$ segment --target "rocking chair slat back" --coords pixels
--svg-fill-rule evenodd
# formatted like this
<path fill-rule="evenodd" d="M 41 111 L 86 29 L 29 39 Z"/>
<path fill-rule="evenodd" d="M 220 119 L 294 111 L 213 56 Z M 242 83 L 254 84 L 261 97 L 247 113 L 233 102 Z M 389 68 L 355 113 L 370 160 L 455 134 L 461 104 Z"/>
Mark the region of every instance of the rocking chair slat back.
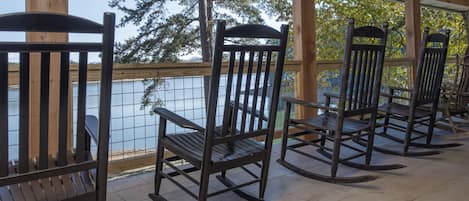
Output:
<path fill-rule="evenodd" d="M 87 159 L 85 157 L 86 155 L 85 150 L 89 150 L 90 147 L 86 145 L 86 142 L 90 141 L 90 137 L 85 133 L 85 129 L 86 107 L 86 92 L 87 78 L 87 74 L 88 54 L 85 52 L 80 52 L 79 59 L 79 70 L 78 87 L 78 91 L 77 123 L 76 152 L 77 162 L 81 162 Z"/>
<path fill-rule="evenodd" d="M 278 98 L 269 98 L 280 89 L 280 81 L 283 70 L 283 59 L 285 55 L 284 48 L 288 30 L 286 26 L 283 26 L 281 32 L 265 26 L 259 25 L 246 25 L 239 26 L 234 29 L 228 29 L 223 32 L 225 41 L 217 41 L 215 50 L 215 54 L 220 56 L 225 55 L 228 65 L 228 72 L 226 75 L 226 85 L 223 111 L 223 120 L 221 128 L 213 137 L 218 138 L 216 142 L 225 142 L 230 140 L 222 140 L 223 137 L 229 137 L 233 140 L 239 140 L 258 136 L 261 134 L 266 135 L 271 128 L 269 115 L 275 114 Z M 210 102 L 209 107 L 217 107 L 219 81 L 212 80 L 212 84 L 217 84 L 216 88 L 217 92 L 211 92 Z M 219 72 L 211 76 L 215 77 L 219 76 L 221 70 L 222 60 L 216 60 L 213 65 L 214 71 Z M 209 110 L 208 116 L 211 121 L 216 121 L 216 108 Z M 275 59 L 276 65 L 273 71 L 272 69 L 271 62 Z M 255 38 L 256 38 L 258 43 L 247 44 Z M 250 32 L 251 29 L 264 31 L 258 31 Z M 266 41 L 259 41 L 260 38 Z M 273 77 L 271 71 L 275 73 Z"/>
<path fill-rule="evenodd" d="M 0 118 L 4 118 L 0 123 L 0 186 L 15 185 L 28 181 L 76 173 L 97 168 L 97 174 L 94 192 L 97 200 L 104 200 L 106 195 L 107 171 L 107 162 L 109 130 L 110 96 L 112 80 L 112 67 L 115 14 L 109 13 L 104 14 L 104 26 L 78 17 L 44 13 L 16 13 L 14 14 L 0 16 L 0 31 L 33 31 L 101 34 L 103 38 L 102 42 L 92 43 L 52 43 L 4 42 L 0 43 Z M 88 55 L 91 51 L 102 53 L 102 59 L 99 122 L 98 159 L 93 160 L 90 156 L 90 137 L 85 128 L 87 75 Z M 9 158 L 8 107 L 8 68 L 9 54 L 20 54 L 19 65 L 19 110 L 18 159 Z M 29 136 L 30 102 L 30 57 L 37 56 L 40 70 L 39 111 L 39 149 L 38 155 L 30 155 L 30 144 L 35 142 L 30 142 Z M 50 106 L 50 77 L 52 61 L 55 55 L 60 56 L 59 68 L 60 72 L 58 136 L 58 150 L 55 154 L 50 151 L 49 104 Z M 69 69 L 71 53 L 78 54 L 79 64 L 78 99 L 76 150 L 72 155 L 69 145 L 69 111 L 70 78 Z M 13 172 L 8 169 L 15 169 Z"/>
<path fill-rule="evenodd" d="M 29 91 L 30 69 L 30 55 L 28 52 L 20 53 L 20 79 L 19 83 L 20 97 L 19 126 L 19 163 L 18 167 L 19 169 L 19 173 L 25 173 L 29 171 L 29 162 L 30 158 L 29 153 L 29 108 Z"/>
<path fill-rule="evenodd" d="M 8 161 L 8 53 L 0 53 L 0 119 L 3 119 L 0 122 L 0 161 Z M 0 177 L 8 176 L 8 163 L 0 163 Z"/>
<path fill-rule="evenodd" d="M 416 106 L 431 103 L 438 100 L 446 59 L 447 51 L 449 40 L 449 31 L 444 34 L 437 33 L 429 34 L 429 30 L 427 27 L 424 32 L 423 41 L 420 51 L 417 71 L 417 75 L 414 83 L 414 87 L 416 91 L 413 94 L 413 99 L 415 102 Z"/>
<path fill-rule="evenodd" d="M 364 27 L 354 28 L 354 23 L 352 19 L 349 24 L 347 37 L 346 51 L 344 59 L 344 66 L 341 71 L 342 76 L 341 99 L 339 105 L 339 112 L 342 111 L 345 117 L 349 116 L 362 115 L 376 111 L 379 97 L 379 88 L 381 84 L 382 67 L 384 60 L 384 53 L 387 40 L 387 25 L 385 24 L 384 31 L 378 28 L 368 26 Z M 372 44 L 373 42 L 378 44 Z"/>
<path fill-rule="evenodd" d="M 49 143 L 48 145 L 49 137 L 49 89 L 50 67 L 50 52 L 42 52 L 41 55 L 41 70 L 40 100 L 40 123 L 39 127 L 40 133 L 39 132 L 40 137 L 39 142 L 39 170 L 48 169 L 48 159 Z M 27 117 L 21 117 L 24 118 L 29 118 Z"/>

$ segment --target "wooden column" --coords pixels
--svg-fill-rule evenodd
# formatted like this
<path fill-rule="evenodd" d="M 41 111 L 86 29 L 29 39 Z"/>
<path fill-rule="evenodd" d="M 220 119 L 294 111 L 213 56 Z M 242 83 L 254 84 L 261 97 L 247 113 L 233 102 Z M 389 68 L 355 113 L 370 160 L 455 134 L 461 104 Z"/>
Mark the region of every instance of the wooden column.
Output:
<path fill-rule="evenodd" d="M 414 60 L 413 65 L 409 67 L 408 75 L 409 77 L 409 85 L 411 86 L 413 85 L 413 81 L 416 75 L 418 52 L 420 42 L 421 38 L 421 22 L 420 1 L 418 0 L 405 0 L 405 11 L 406 37 L 407 41 L 406 46 L 406 56 Z"/>
<path fill-rule="evenodd" d="M 40 54 L 32 54 L 30 57 L 31 62 L 30 71 L 30 135 L 30 156 L 33 157 L 38 155 L 39 151 L 39 138 L 39 124 L 40 84 Z M 59 101 L 60 67 L 60 54 L 58 53 L 51 54 L 50 77 L 50 93 L 49 116 L 49 154 L 55 154 L 58 150 L 58 121 Z M 68 0 L 26 0 L 26 12 L 47 12 L 64 14 L 68 14 Z M 49 33 L 31 32 L 26 34 L 26 42 L 68 42 L 68 34 L 64 33 Z M 72 140 L 69 136 L 70 142 L 69 140 L 70 148 Z M 70 125 L 68 130 L 72 129 Z M 69 120 L 72 119 L 70 114 Z"/>
<path fill-rule="evenodd" d="M 311 102 L 317 102 L 317 84 L 316 39 L 316 30 L 315 25 L 316 21 L 315 10 L 315 0 L 293 0 L 293 26 L 294 48 L 294 60 L 302 60 L 302 64 L 300 70 L 297 75 L 295 86 L 295 93 L 297 98 Z M 296 109 L 297 117 L 303 118 L 315 116 L 317 111 L 309 108 L 297 107 Z"/>

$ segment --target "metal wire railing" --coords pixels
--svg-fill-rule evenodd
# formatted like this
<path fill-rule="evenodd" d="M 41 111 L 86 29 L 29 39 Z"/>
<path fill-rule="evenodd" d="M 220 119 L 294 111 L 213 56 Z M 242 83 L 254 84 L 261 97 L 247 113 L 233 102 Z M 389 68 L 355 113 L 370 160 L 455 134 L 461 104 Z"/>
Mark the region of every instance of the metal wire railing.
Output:
<path fill-rule="evenodd" d="M 155 76 L 142 74 L 136 77 L 134 72 L 127 80 L 124 74 L 120 74 L 113 84 L 112 96 L 110 154 L 111 160 L 127 159 L 142 155 L 153 153 L 156 149 L 156 141 L 159 116 L 151 114 L 153 102 L 201 125 L 205 125 L 205 107 L 204 96 L 203 75 L 195 73 L 182 72 L 180 77 L 174 71 L 166 76 L 162 76 L 158 79 L 163 80 L 155 89 L 150 98 L 150 106 L 142 107 L 142 98 L 147 87 L 145 79 L 151 79 Z M 13 84 L 9 90 L 9 150 L 11 160 L 16 159 L 18 152 L 18 132 L 19 96 L 17 87 Z M 324 87 L 319 84 L 318 95 L 318 101 L 322 100 L 322 92 L 337 90 L 339 81 L 332 74 L 338 74 L 341 61 L 318 61 L 320 74 L 317 81 L 330 84 Z M 383 82 L 384 86 L 391 85 L 396 82 L 408 84 L 406 79 L 405 72 L 403 76 L 395 76 L 391 74 L 397 70 L 391 68 L 398 68 L 397 71 L 406 71 L 409 61 L 396 60 L 386 64 Z M 97 115 L 99 108 L 99 81 L 90 81 L 87 88 L 87 114 Z M 293 84 L 299 64 L 288 66 L 285 77 L 292 80 L 283 83 L 282 95 L 294 95 L 294 88 Z M 186 131 L 168 122 L 167 129 L 169 133 L 176 133 Z M 76 113 L 77 89 L 74 83 L 73 88 L 74 121 L 76 121 Z M 283 108 L 280 103 L 277 121 L 280 129 L 283 116 L 282 112 Z M 324 72 L 331 74 L 323 77 Z M 221 112 L 223 106 L 219 105 Z M 129 71 L 122 70 L 122 72 L 133 72 Z M 222 99 L 224 94 L 219 94 Z M 224 101 L 220 99 L 219 104 Z M 117 67 L 118 70 L 123 68 Z M 450 59 L 449 63 L 453 63 Z"/>

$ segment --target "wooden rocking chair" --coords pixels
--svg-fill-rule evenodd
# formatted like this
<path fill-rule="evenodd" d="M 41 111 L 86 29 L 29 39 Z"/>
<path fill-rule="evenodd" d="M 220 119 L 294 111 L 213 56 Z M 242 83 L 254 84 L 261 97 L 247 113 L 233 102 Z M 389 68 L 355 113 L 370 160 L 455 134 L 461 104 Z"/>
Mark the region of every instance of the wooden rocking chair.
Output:
<path fill-rule="evenodd" d="M 442 114 L 441 118 L 438 119 L 437 122 L 445 122 L 450 126 L 454 133 L 460 131 L 465 132 L 469 131 L 469 129 L 462 127 L 465 125 L 469 125 L 469 118 L 468 120 L 469 112 L 469 50 L 469 46 L 462 58 L 458 55 L 456 57 L 456 74 L 454 83 L 443 85 L 440 98 L 440 102 L 438 106 L 438 109 Z M 463 121 L 454 121 L 455 116 Z"/>
<path fill-rule="evenodd" d="M 104 26 L 75 16 L 43 13 L 16 13 L 0 16 L 0 31 L 85 33 L 102 34 L 102 42 L 96 43 L 46 43 L 0 42 L 0 119 L 0 184 L 0 201 L 80 200 L 106 200 L 109 131 L 110 123 L 110 111 L 112 76 L 115 17 L 113 13 L 104 13 Z M 9 116 L 8 91 L 9 83 L 8 79 L 16 79 L 8 75 L 15 75 L 8 71 L 10 54 L 19 54 L 19 143 L 18 160 L 9 160 L 9 143 L 8 121 L 12 120 Z M 49 77 L 52 53 L 60 54 L 60 76 L 58 153 L 50 153 L 49 146 Z M 102 61 L 100 91 L 99 120 L 95 117 L 86 115 L 87 62 L 88 52 L 102 52 Z M 40 55 L 40 84 L 39 141 L 30 141 L 29 130 L 30 106 L 30 57 L 34 54 Z M 70 56 L 71 52 L 77 52 L 79 56 L 78 81 L 78 99 L 76 149 L 73 151 L 68 149 L 69 123 L 69 90 L 70 76 L 69 72 Z M 97 159 L 93 159 L 90 148 L 91 140 L 98 144 Z M 38 157 L 30 155 L 30 146 L 33 142 L 39 145 L 39 153 Z"/>
<path fill-rule="evenodd" d="M 396 142 L 404 144 L 402 152 L 381 147 L 375 146 L 375 150 L 388 154 L 407 156 L 421 156 L 438 154 L 442 152 L 433 150 L 413 152 L 408 150 L 412 146 L 426 148 L 444 148 L 460 146 L 461 144 L 456 143 L 444 144 L 431 144 L 439 100 L 441 86 L 446 59 L 449 40 L 449 29 L 445 34 L 437 33 L 429 34 L 429 29 L 425 28 L 421 45 L 418 62 L 417 75 L 412 89 L 396 87 L 390 87 L 390 94 L 381 93 L 387 98 L 387 103 L 378 108 L 384 115 L 383 132 L 375 135 L 386 138 Z M 403 132 L 405 135 L 404 139 L 399 138 L 387 133 L 388 128 Z M 428 126 L 427 132 L 423 132 L 414 128 L 416 124 Z M 402 96 L 398 96 L 395 91 L 407 92 L 410 98 Z M 397 99 L 408 101 L 408 105 L 401 104 L 393 101 Z M 426 137 L 426 143 L 419 143 L 415 141 Z M 426 111 L 425 106 L 432 107 Z M 406 127 L 401 125 L 406 123 Z M 390 119 L 394 120 L 392 123 Z"/>
<path fill-rule="evenodd" d="M 370 170 L 388 170 L 405 167 L 401 165 L 371 165 L 373 140 L 381 82 L 387 37 L 387 24 L 383 24 L 383 29 L 369 26 L 354 28 L 354 21 L 350 20 L 347 32 L 344 63 L 341 69 L 341 82 L 340 95 L 325 93 L 326 99 L 326 105 L 311 103 L 292 98 L 285 98 L 287 103 L 285 115 L 281 156 L 278 162 L 284 166 L 304 176 L 326 182 L 349 183 L 364 182 L 377 179 L 373 176 L 337 177 L 338 163 L 361 169 Z M 289 150 L 331 165 L 330 176 L 315 173 L 303 169 L 291 162 L 286 161 L 286 150 Z M 324 113 L 315 117 L 306 119 L 291 119 L 290 115 L 292 104 L 324 110 Z M 345 141 L 357 139 L 364 136 L 368 137 L 368 148 L 364 151 L 350 144 L 346 144 Z M 300 148 L 309 145 L 319 147 L 318 152 L 330 159 L 330 161 L 306 152 Z M 342 147 L 355 151 L 353 155 L 341 158 L 340 154 Z M 300 137 L 311 134 L 320 136 L 320 138 L 311 141 Z M 338 99 L 337 108 L 330 106 L 332 98 Z M 365 156 L 365 163 L 350 161 Z M 287 145 L 288 138 L 299 142 Z M 366 39 L 366 43 L 358 43 L 354 40 Z M 327 146 L 326 141 L 332 141 L 332 148 Z M 295 133 L 289 133 L 290 126 L 294 128 Z M 377 40 L 378 44 L 369 41 Z"/>
<path fill-rule="evenodd" d="M 156 114 L 160 115 L 155 182 L 155 192 L 149 196 L 153 200 L 166 200 L 160 193 L 161 179 L 165 178 L 174 183 L 192 197 L 200 201 L 205 201 L 208 197 L 215 196 L 228 191 L 233 191 L 248 200 L 263 200 L 266 188 L 272 144 L 275 128 L 275 121 L 281 83 L 288 32 L 288 26 L 283 25 L 280 32 L 267 26 L 259 25 L 243 25 L 230 28 L 225 30 L 225 21 L 218 21 L 217 27 L 208 106 L 207 121 L 205 128 L 201 127 L 194 123 L 163 108 L 158 108 L 154 110 Z M 222 63 L 223 58 L 227 59 L 226 87 L 221 88 L 225 91 L 223 109 L 217 112 L 221 74 L 224 69 Z M 227 171 L 234 168 L 244 169 L 251 180 L 241 184 L 237 184 L 229 178 Z M 216 173 L 221 173 L 216 177 L 228 188 L 216 192 L 208 193 L 209 176 Z M 166 121 L 172 122 L 178 126 L 194 130 L 189 133 L 166 135 Z M 181 175 L 199 186 L 198 194 L 191 191 L 171 177 Z M 255 183 L 259 183 L 259 196 L 252 196 L 238 189 Z M 170 163 L 175 159 L 183 159 L 192 165 L 186 169 L 181 169 Z M 255 40 L 259 42 L 254 44 L 233 44 L 228 42 L 239 39 L 250 41 Z M 187 173 L 194 170 L 201 170 L 201 177 L 199 181 Z M 252 164 L 260 169 L 260 176 L 256 175 L 254 171 L 243 166 Z M 168 159 L 163 157 L 166 148 L 177 156 Z M 171 172 L 163 171 L 163 163 L 175 170 Z M 216 121 L 218 114 L 222 116 L 220 124 Z M 275 68 L 270 64 L 275 60 Z M 261 39 L 268 39 L 265 43 Z M 270 90 L 269 83 L 273 83 Z M 247 95 L 252 91 L 253 95 Z M 260 137 L 262 141 L 256 141 Z"/>

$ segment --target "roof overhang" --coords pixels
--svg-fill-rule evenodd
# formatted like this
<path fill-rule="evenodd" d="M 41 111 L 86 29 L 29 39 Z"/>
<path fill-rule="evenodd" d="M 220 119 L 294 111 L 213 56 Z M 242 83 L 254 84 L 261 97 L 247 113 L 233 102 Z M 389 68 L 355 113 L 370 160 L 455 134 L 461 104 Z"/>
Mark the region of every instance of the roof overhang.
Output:
<path fill-rule="evenodd" d="M 469 0 L 420 0 L 421 4 L 425 6 L 433 7 L 442 9 L 460 12 L 464 12 L 469 11 Z M 398 0 L 397 1 L 403 2 L 406 0 Z"/>

